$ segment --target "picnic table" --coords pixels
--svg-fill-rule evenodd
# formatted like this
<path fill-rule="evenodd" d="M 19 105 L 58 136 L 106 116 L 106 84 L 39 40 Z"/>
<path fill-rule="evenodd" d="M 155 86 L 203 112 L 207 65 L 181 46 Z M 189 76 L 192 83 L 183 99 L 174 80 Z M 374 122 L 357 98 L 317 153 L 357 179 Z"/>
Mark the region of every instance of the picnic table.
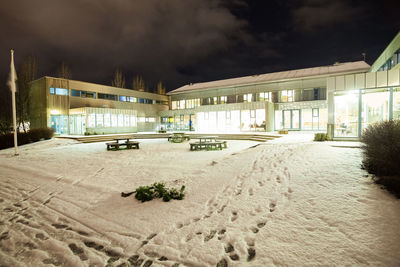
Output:
<path fill-rule="evenodd" d="M 114 142 L 110 142 L 106 143 L 107 149 L 108 150 L 112 150 L 112 149 L 116 150 L 120 150 L 122 146 L 123 147 L 126 147 L 126 149 L 139 149 L 139 142 L 135 141 L 129 141 L 135 137 L 121 137 L 123 136 L 114 138 Z"/>
<path fill-rule="evenodd" d="M 225 141 L 217 141 L 217 137 L 215 136 L 202 136 L 204 137 L 199 137 L 199 141 L 197 142 L 190 143 L 190 149 L 191 151 L 198 150 L 222 150 L 223 148 L 227 148 L 227 142 Z"/>
<path fill-rule="evenodd" d="M 185 134 L 186 133 L 181 132 L 178 132 L 174 133 L 168 137 L 168 141 L 176 143 L 180 143 L 186 140 L 190 140 L 190 136 Z"/>

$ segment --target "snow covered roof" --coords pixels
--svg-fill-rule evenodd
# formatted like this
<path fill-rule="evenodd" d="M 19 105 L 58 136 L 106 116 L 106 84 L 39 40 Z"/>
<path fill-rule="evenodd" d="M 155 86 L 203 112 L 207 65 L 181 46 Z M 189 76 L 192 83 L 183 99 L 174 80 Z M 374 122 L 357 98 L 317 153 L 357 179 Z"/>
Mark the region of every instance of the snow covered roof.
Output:
<path fill-rule="evenodd" d="M 255 84 L 296 79 L 315 76 L 336 74 L 350 72 L 357 72 L 368 71 L 370 67 L 366 62 L 362 61 L 355 61 L 357 62 L 335 63 L 334 65 L 300 69 L 256 75 L 235 78 L 199 83 L 188 84 L 169 92 L 168 94 L 174 94 L 196 90 L 202 90 L 209 89 L 242 85 Z"/>

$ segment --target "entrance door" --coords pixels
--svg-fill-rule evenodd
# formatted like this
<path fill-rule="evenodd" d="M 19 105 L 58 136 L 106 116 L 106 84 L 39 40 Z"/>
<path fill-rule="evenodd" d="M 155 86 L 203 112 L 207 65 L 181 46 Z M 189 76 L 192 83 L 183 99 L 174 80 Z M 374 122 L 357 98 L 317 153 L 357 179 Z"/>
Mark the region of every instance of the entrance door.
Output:
<path fill-rule="evenodd" d="M 284 110 L 282 114 L 283 118 L 283 125 L 284 129 L 291 129 L 295 130 L 296 129 L 300 129 L 300 110 L 296 109 L 297 110 Z"/>

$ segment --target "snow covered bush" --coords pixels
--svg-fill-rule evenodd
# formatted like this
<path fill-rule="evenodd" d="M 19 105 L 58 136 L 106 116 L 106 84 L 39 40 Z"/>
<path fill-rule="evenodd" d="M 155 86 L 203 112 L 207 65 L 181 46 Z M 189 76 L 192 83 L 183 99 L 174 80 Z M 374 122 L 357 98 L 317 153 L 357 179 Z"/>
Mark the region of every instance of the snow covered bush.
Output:
<path fill-rule="evenodd" d="M 178 190 L 174 188 L 168 189 L 170 188 L 166 188 L 164 183 L 155 183 L 149 186 L 141 186 L 136 189 L 136 193 L 135 198 L 143 202 L 152 200 L 154 198 L 162 198 L 164 202 L 165 201 L 167 202 L 171 200 L 172 199 L 182 200 L 184 198 L 184 194 L 185 186 L 182 186 L 180 190 L 178 192 Z"/>
<path fill-rule="evenodd" d="M 362 148 L 364 154 L 363 167 L 371 173 L 381 175 L 400 175 L 400 120 L 392 120 L 379 123 L 373 124 L 363 131 L 361 138 L 361 142 L 364 144 Z"/>
<path fill-rule="evenodd" d="M 363 143 L 363 166 L 368 172 L 379 176 L 375 182 L 385 185 L 388 190 L 396 192 L 400 197 L 400 120 L 392 120 L 379 123 L 373 124 L 363 131 L 361 138 L 361 142 Z"/>
<path fill-rule="evenodd" d="M 325 133 L 316 133 L 314 137 L 314 141 L 326 141 L 327 139 L 327 134 Z"/>

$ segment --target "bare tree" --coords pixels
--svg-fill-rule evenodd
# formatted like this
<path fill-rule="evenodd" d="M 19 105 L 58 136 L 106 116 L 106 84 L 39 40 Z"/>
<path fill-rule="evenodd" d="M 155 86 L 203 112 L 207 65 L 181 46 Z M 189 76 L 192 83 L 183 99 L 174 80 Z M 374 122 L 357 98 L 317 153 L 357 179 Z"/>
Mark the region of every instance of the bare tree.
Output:
<path fill-rule="evenodd" d="M 68 68 L 68 64 L 67 66 L 64 61 L 61 64 L 60 68 L 59 68 L 57 73 L 59 78 L 70 79 L 72 78 L 71 72 L 69 66 Z"/>
<path fill-rule="evenodd" d="M 143 78 L 140 76 L 138 75 L 134 78 L 132 87 L 134 90 L 141 91 L 146 91 L 146 90 Z"/>
<path fill-rule="evenodd" d="M 18 78 L 17 82 L 18 86 L 17 95 L 17 110 L 18 122 L 20 126 L 21 124 L 23 129 L 26 133 L 26 124 L 29 120 L 29 108 L 30 86 L 30 82 L 36 79 L 37 75 L 37 66 L 38 68 L 37 58 L 32 56 L 27 56 L 29 57 L 25 58 L 19 71 L 18 72 Z"/>
<path fill-rule="evenodd" d="M 160 80 L 157 84 L 157 93 L 160 94 L 165 95 L 166 88 L 165 87 Z"/>
<path fill-rule="evenodd" d="M 112 86 L 114 87 L 125 88 L 125 77 L 123 75 L 121 70 L 119 69 L 118 69 L 115 71 L 114 78 L 112 81 Z"/>

